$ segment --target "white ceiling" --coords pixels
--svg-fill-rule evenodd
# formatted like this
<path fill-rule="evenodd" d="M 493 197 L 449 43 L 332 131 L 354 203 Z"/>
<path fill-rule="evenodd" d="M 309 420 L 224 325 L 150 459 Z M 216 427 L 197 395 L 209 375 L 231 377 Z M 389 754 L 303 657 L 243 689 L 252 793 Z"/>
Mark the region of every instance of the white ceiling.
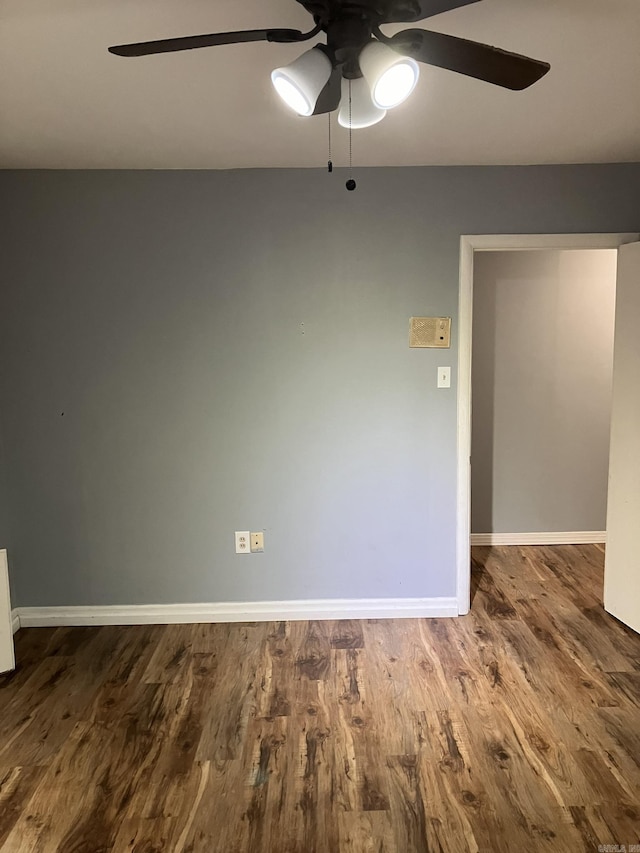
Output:
<path fill-rule="evenodd" d="M 236 29 L 274 27 L 308 29 L 311 19 L 295 0 L 0 0 L 0 168 L 159 168 L 314 167 L 326 164 L 326 116 L 304 119 L 289 113 L 271 89 L 270 70 L 298 56 L 309 45 L 244 44 L 133 59 L 111 56 L 106 49 L 110 44 Z M 422 22 L 421 26 L 485 42 L 551 62 L 551 72 L 526 92 L 511 92 L 443 70 L 422 66 L 421 79 L 411 98 L 375 127 L 354 132 L 354 163 L 362 165 L 505 164 L 640 161 L 640 0 L 486 0 Z M 344 164 L 347 153 L 347 133 L 334 123 L 334 163 Z"/>

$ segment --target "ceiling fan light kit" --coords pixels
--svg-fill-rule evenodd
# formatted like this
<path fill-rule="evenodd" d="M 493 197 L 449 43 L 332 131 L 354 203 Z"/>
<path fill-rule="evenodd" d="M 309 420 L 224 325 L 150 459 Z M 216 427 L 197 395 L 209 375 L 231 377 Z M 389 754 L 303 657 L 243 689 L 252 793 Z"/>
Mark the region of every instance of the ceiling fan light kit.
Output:
<path fill-rule="evenodd" d="M 313 114 L 320 93 L 327 83 L 332 71 L 332 63 L 328 56 L 321 48 L 316 46 L 307 51 L 287 66 L 275 69 L 271 75 L 272 82 L 277 92 L 285 103 L 298 114 L 304 116 L 309 116 Z"/>
<path fill-rule="evenodd" d="M 384 118 L 387 110 L 397 106 L 408 97 L 416 86 L 419 76 L 419 65 L 410 57 L 401 55 L 381 42 L 371 39 L 364 47 L 358 56 L 359 76 L 355 76 L 356 67 L 352 66 L 350 77 L 342 75 L 338 121 L 342 126 L 357 129 L 371 126 Z M 288 66 L 274 70 L 271 76 L 272 82 L 278 94 L 290 108 L 300 115 L 309 116 L 314 113 L 319 95 L 328 82 L 334 65 L 322 46 L 316 46 L 305 53 Z M 350 79 L 352 83 L 351 125 L 348 122 L 348 83 Z"/>

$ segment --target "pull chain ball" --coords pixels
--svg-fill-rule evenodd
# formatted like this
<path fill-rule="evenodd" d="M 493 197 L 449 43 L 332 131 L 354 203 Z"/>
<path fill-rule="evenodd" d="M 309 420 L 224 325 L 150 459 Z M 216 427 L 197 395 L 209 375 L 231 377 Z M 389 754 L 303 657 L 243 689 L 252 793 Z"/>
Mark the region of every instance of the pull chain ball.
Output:
<path fill-rule="evenodd" d="M 351 84 L 351 79 L 348 80 L 348 88 L 349 126 L 349 172 L 352 173 L 352 107 Z M 348 191 L 354 191 L 356 188 L 356 182 L 351 176 L 346 182 L 345 186 Z"/>

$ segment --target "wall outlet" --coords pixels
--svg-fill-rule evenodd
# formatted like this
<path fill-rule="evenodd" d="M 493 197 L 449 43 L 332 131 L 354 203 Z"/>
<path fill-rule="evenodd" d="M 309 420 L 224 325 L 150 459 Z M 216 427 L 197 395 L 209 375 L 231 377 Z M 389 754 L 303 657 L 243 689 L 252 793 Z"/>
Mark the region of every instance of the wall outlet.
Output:
<path fill-rule="evenodd" d="M 235 550 L 236 554 L 250 554 L 250 531 L 235 531 Z"/>
<path fill-rule="evenodd" d="M 264 551 L 264 532 L 252 532 L 250 535 L 250 549 L 252 553 L 260 552 Z"/>

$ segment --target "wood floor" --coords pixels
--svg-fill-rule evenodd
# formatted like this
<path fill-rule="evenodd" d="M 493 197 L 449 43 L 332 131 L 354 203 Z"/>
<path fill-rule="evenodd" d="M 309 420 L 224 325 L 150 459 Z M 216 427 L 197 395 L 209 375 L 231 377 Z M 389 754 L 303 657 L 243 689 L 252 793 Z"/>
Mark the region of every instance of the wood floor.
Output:
<path fill-rule="evenodd" d="M 550 548 L 475 548 L 473 566 L 474 592 L 471 614 L 461 619 L 267 623 L 258 624 L 22 629 L 17 636 L 18 671 L 0 679 L 0 850 L 4 853 L 125 853 L 442 853 L 472 851 L 598 851 L 598 845 L 640 845 L 640 638 L 603 612 L 600 602 L 603 554 L 599 546 L 563 546 Z"/>

